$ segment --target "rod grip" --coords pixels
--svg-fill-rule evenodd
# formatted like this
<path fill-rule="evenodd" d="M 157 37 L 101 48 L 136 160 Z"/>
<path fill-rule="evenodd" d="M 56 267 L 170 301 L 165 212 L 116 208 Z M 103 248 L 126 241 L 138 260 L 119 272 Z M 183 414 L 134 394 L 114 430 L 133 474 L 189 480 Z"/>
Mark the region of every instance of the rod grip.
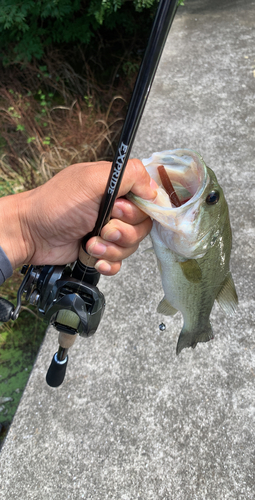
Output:
<path fill-rule="evenodd" d="M 46 376 L 46 380 L 47 384 L 51 387 L 59 387 L 62 383 L 64 379 L 66 371 L 66 369 L 68 361 L 68 355 L 63 361 L 59 361 L 57 358 L 57 353 L 55 353 L 52 360 L 51 364 L 49 368 Z"/>

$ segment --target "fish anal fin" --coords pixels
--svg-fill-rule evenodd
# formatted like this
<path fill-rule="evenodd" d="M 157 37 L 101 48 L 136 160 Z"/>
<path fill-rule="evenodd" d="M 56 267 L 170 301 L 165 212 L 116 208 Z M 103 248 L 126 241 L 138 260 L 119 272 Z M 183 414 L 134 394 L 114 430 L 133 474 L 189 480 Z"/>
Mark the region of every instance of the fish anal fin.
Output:
<path fill-rule="evenodd" d="M 198 263 L 195 259 L 189 259 L 183 262 L 179 262 L 179 264 L 186 279 L 191 282 L 194 283 L 198 283 L 201 281 L 202 277 L 202 272 L 200 267 Z"/>
<path fill-rule="evenodd" d="M 226 314 L 231 315 L 234 313 L 237 307 L 238 303 L 238 298 L 233 280 L 231 273 L 229 272 L 223 282 L 220 290 L 216 298 L 220 306 Z"/>
<path fill-rule="evenodd" d="M 157 308 L 157 312 L 164 315 L 169 316 L 174 316 L 178 311 L 174 308 L 172 306 L 167 300 L 165 297 L 160 301 L 160 302 Z"/>
<path fill-rule="evenodd" d="M 210 321 L 203 327 L 199 327 L 196 329 L 190 331 L 184 327 L 180 333 L 177 345 L 176 352 L 177 356 L 184 348 L 190 347 L 195 348 L 198 342 L 207 342 L 213 339 L 214 337 Z"/>

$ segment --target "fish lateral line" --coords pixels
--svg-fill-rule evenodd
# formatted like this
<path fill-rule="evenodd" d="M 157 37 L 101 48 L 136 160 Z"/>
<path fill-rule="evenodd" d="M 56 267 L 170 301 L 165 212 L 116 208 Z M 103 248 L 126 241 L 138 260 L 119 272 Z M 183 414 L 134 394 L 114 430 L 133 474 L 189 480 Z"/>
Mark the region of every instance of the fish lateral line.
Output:
<path fill-rule="evenodd" d="M 171 181 L 169 178 L 164 166 L 162 165 L 161 165 L 157 167 L 158 172 L 163 186 L 170 199 L 170 202 L 176 206 L 174 207 L 180 207 L 182 204 L 179 199 L 175 191 Z"/>

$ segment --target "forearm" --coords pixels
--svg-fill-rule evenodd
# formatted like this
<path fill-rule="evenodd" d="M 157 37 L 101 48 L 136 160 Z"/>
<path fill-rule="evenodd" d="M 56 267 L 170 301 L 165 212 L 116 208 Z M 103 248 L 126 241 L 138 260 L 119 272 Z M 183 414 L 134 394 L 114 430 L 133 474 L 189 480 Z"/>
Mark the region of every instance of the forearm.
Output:
<path fill-rule="evenodd" d="M 26 211 L 29 201 L 29 192 L 28 192 L 7 196 L 0 199 L 0 224 L 1 230 L 0 245 L 4 252 L 8 258 L 13 269 L 21 266 L 25 263 L 28 262 L 33 252 L 30 235 L 27 226 Z"/>

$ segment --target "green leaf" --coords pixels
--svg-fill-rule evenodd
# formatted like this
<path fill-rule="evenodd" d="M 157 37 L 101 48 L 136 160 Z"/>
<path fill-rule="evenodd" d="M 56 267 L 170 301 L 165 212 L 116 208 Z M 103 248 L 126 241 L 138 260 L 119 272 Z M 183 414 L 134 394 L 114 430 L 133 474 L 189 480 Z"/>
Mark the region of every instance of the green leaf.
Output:
<path fill-rule="evenodd" d="M 25 127 L 23 125 L 19 124 L 18 123 L 16 130 L 19 131 L 25 131 Z"/>
<path fill-rule="evenodd" d="M 27 140 L 27 142 L 28 144 L 35 140 L 37 138 L 33 137 L 29 137 Z"/>

